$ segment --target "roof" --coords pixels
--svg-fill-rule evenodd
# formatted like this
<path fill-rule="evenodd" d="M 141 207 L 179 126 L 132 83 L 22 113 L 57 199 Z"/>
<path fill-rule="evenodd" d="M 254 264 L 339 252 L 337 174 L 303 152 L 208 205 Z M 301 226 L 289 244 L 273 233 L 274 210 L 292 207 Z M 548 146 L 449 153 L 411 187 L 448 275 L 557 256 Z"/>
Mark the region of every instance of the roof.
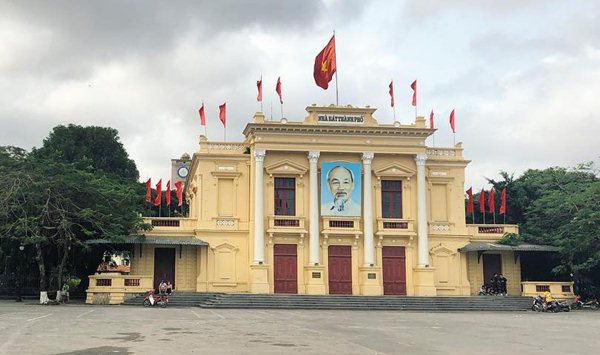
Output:
<path fill-rule="evenodd" d="M 192 236 L 176 237 L 172 236 L 156 237 L 132 236 L 125 236 L 122 241 L 109 240 L 105 239 L 95 239 L 87 241 L 86 244 L 148 244 L 171 245 L 185 245 L 206 246 L 209 244 L 205 242 Z"/>
<path fill-rule="evenodd" d="M 460 252 L 489 251 L 505 251 L 528 252 L 558 252 L 559 248 L 552 246 L 547 245 L 525 244 L 520 244 L 516 246 L 506 245 L 494 243 L 484 242 L 472 242 L 457 250 Z"/>

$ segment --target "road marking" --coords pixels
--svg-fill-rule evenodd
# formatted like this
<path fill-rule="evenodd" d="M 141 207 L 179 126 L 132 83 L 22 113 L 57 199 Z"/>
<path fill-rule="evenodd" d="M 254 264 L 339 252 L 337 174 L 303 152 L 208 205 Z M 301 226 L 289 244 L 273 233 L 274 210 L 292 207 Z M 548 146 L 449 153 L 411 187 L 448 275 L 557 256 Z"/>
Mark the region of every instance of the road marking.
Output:
<path fill-rule="evenodd" d="M 51 314 L 47 314 L 45 315 L 29 319 L 26 321 L 32 321 L 47 317 L 53 315 Z"/>
<path fill-rule="evenodd" d="M 91 311 L 85 312 L 77 316 L 76 318 L 81 318 L 81 317 L 90 313 L 94 312 L 94 310 L 89 310 Z"/>
<path fill-rule="evenodd" d="M 204 309 L 207 311 L 214 315 L 215 315 L 221 319 L 225 319 L 225 317 L 224 316 L 219 314 L 214 311 L 209 309 Z M 196 312 L 192 311 L 193 314 L 200 319 L 206 319 L 197 314 Z"/>

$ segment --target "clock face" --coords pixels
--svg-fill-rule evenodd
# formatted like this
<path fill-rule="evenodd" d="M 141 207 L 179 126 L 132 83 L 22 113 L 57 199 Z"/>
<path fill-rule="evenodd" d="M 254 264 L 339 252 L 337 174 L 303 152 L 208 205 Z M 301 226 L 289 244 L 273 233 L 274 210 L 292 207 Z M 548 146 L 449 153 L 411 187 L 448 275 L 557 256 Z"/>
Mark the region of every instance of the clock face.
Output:
<path fill-rule="evenodd" d="M 177 169 L 177 173 L 180 178 L 186 178 L 188 176 L 189 170 L 187 166 L 182 166 Z"/>

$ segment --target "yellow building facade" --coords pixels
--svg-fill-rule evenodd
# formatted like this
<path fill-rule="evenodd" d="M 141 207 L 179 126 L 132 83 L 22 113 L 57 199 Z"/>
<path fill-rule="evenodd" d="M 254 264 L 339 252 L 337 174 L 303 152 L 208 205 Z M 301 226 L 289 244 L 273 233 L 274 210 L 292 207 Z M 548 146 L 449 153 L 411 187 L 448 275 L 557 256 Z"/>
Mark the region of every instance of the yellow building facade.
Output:
<path fill-rule="evenodd" d="M 451 148 L 427 147 L 426 140 L 434 131 L 425 127 L 425 120 L 421 117 L 410 123 L 379 124 L 374 116 L 375 109 L 346 106 L 317 107 L 308 106 L 305 119 L 268 121 L 262 113 L 256 113 L 244 130 L 244 142 L 210 142 L 200 135 L 198 150 L 193 154 L 185 187 L 189 216 L 185 218 L 149 218 L 154 229 L 133 244 L 130 275 L 92 275 L 87 300 L 91 303 L 105 291 L 108 277 L 113 298 L 107 303 L 119 303 L 126 294 L 155 287 L 160 278 L 172 280 L 177 291 L 213 292 L 328 294 L 434 296 L 474 295 L 493 272 L 502 273 L 508 278 L 508 294 L 522 294 L 519 254 L 509 248 L 496 250 L 485 247 L 507 232 L 519 233 L 515 225 L 466 225 L 465 220 L 464 187 L 466 160 L 460 143 Z"/>

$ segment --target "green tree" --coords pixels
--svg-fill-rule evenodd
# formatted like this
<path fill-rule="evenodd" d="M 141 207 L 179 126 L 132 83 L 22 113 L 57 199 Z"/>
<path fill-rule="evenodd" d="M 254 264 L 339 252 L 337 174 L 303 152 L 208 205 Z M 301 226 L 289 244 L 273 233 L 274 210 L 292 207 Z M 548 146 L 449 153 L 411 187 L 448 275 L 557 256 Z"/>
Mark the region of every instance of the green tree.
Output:
<path fill-rule="evenodd" d="M 117 129 L 94 126 L 86 127 L 70 124 L 66 126 L 61 125 L 54 127 L 51 133 L 43 142 L 42 147 L 33 151 L 34 155 L 39 158 L 50 159 L 57 162 L 70 163 L 75 164 L 76 168 L 84 169 L 91 167 L 93 172 L 108 174 L 126 179 L 136 181 L 140 178 L 134 161 L 130 159 L 119 138 Z"/>

